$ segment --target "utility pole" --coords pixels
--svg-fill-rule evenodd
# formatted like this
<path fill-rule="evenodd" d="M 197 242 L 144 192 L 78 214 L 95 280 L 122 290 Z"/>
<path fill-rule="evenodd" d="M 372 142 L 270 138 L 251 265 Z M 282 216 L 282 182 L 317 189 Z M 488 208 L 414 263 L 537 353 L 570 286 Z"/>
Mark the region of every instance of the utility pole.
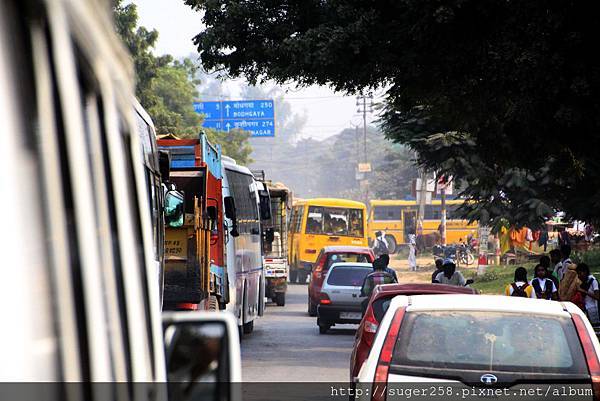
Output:
<path fill-rule="evenodd" d="M 416 234 L 423 234 L 423 221 L 425 212 L 425 208 L 427 193 L 427 174 L 423 171 L 421 174 L 421 186 L 418 190 L 420 193 L 418 214 L 417 221 Z"/>
<path fill-rule="evenodd" d="M 361 94 L 360 96 L 357 96 L 357 102 L 356 104 L 358 108 L 357 111 L 358 113 L 362 113 L 363 119 L 363 153 L 364 151 L 363 164 L 368 165 L 367 133 L 367 123 L 366 121 L 367 113 L 373 113 L 373 96 Z M 368 202 L 369 198 L 369 186 L 368 179 L 365 179 L 365 202 Z"/>

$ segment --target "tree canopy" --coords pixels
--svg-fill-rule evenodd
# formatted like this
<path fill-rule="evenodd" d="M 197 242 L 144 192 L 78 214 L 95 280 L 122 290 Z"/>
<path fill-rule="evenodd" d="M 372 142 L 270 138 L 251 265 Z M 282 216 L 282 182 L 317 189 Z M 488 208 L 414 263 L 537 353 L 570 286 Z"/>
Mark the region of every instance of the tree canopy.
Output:
<path fill-rule="evenodd" d="M 252 82 L 272 79 L 280 83 L 294 81 L 301 85 L 322 84 L 351 93 L 384 87 L 388 92 L 382 115 L 382 124 L 387 138 L 407 145 L 418 152 L 418 162 L 427 169 L 451 175 L 466 183 L 463 195 L 476 201 L 465 210 L 467 216 L 495 224 L 506 220 L 514 224 L 536 226 L 558 209 L 572 217 L 593 222 L 600 221 L 600 176 L 596 154 L 600 140 L 600 65 L 594 60 L 598 39 L 595 17 L 599 7 L 593 2 L 550 2 L 539 0 L 447 0 L 377 0 L 368 2 L 356 0 L 310 1 L 280 0 L 184 0 L 186 4 L 202 12 L 205 29 L 194 38 L 205 69 L 226 71 L 231 77 L 244 76 Z"/>

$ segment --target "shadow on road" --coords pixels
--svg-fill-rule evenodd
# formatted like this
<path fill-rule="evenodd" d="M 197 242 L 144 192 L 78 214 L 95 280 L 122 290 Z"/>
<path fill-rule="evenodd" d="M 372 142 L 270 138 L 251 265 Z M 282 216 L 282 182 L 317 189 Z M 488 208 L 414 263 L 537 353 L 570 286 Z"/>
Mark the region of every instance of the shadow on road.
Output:
<path fill-rule="evenodd" d="M 298 317 L 296 316 L 305 317 L 309 317 L 307 312 L 305 311 L 288 311 L 281 309 L 280 310 L 274 309 L 272 314 L 279 316 L 287 316 Z"/>
<path fill-rule="evenodd" d="M 331 327 L 333 328 L 329 329 L 325 335 L 355 335 L 357 329 L 345 328 L 341 328 Z"/>

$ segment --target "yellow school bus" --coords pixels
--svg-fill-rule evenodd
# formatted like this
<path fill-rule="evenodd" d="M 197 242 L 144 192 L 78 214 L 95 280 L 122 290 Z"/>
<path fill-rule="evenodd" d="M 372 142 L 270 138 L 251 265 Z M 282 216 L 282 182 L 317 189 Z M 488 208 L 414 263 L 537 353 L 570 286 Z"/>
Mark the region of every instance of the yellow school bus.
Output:
<path fill-rule="evenodd" d="M 289 241 L 288 260 L 290 268 L 290 281 L 295 282 L 297 278 L 304 283 L 321 249 L 327 246 L 343 245 L 356 246 L 368 246 L 366 219 L 367 209 L 364 203 L 349 200 L 328 198 L 295 200 L 290 217 L 288 241 Z"/>
<path fill-rule="evenodd" d="M 368 235 L 371 240 L 375 240 L 375 232 L 380 231 L 385 232 L 390 252 L 396 251 L 397 245 L 406 243 L 408 234 L 415 231 L 419 204 L 414 200 L 371 200 L 368 224 Z M 446 224 L 446 243 L 458 243 L 461 239 L 465 241 L 469 234 L 477 236 L 478 223 L 469 224 L 467 220 L 455 218 L 456 209 L 466 201 L 461 199 L 446 200 L 447 217 Z M 425 206 L 423 225 L 423 234 L 437 232 L 441 223 L 441 200 L 432 200 L 430 205 Z"/>

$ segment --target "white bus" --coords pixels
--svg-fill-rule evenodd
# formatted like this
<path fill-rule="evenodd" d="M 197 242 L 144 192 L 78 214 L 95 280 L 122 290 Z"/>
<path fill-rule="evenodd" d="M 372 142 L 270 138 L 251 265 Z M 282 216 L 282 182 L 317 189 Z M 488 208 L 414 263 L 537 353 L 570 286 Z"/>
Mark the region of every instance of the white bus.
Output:
<path fill-rule="evenodd" d="M 264 276 L 261 243 L 260 212 L 257 189 L 253 175 L 248 168 L 239 165 L 231 158 L 223 156 L 223 193 L 226 231 L 225 240 L 225 248 L 230 300 L 226 310 L 231 311 L 238 320 L 238 326 L 242 334 L 248 334 L 253 331 L 254 321 L 257 317 L 262 315 L 264 310 Z"/>

